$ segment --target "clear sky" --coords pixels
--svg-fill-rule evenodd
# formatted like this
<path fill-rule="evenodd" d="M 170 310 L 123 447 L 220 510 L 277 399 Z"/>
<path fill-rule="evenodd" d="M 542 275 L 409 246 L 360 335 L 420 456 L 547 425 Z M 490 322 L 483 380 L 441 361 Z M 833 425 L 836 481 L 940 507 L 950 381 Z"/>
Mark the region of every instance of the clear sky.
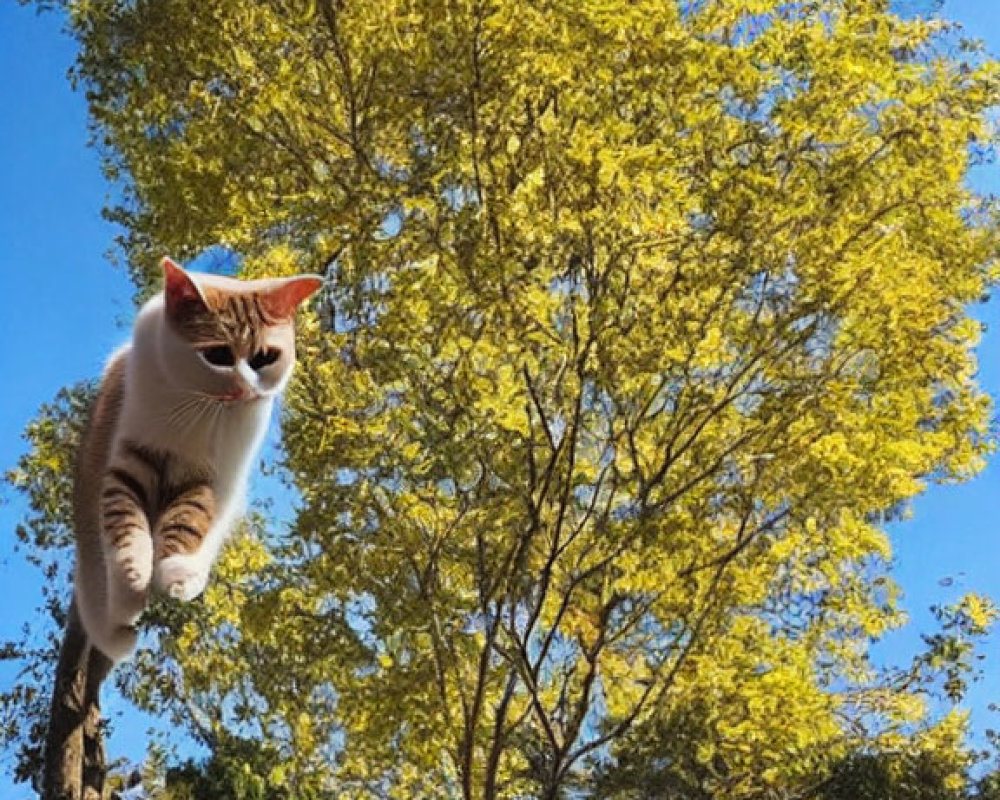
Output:
<path fill-rule="evenodd" d="M 54 14 L 36 15 L 32 9 L 7 2 L 0 4 L 0 264 L 0 448 L 0 472 L 10 468 L 25 448 L 19 434 L 41 403 L 52 399 L 61 386 L 100 374 L 105 356 L 128 336 L 121 324 L 132 315 L 132 287 L 124 273 L 111 269 L 104 254 L 113 244 L 114 229 L 100 217 L 109 188 L 100 172 L 96 152 L 87 148 L 86 105 L 82 95 L 71 91 L 65 75 L 75 56 L 75 42 L 60 33 L 60 21 Z M 25 507 L 9 488 L 2 487 L 0 499 L 0 638 L 12 637 L 23 624 L 37 622 L 33 614 L 39 598 L 40 575 L 13 552 L 13 530 Z M 112 756 L 141 757 L 147 724 L 130 708 L 119 724 L 111 749 Z M 8 774 L 13 762 L 12 753 L 0 753 L 0 800 L 19 800 L 33 796 L 26 786 L 12 787 Z M 12 669 L 0 670 L 0 682 L 16 679 Z M 112 702 L 108 710 L 122 707 Z"/>
<path fill-rule="evenodd" d="M 98 375 L 107 354 L 127 336 L 127 324 L 132 315 L 131 286 L 124 274 L 111 268 L 105 254 L 113 245 L 114 228 L 101 219 L 100 211 L 111 189 L 101 176 L 96 153 L 87 147 L 86 108 L 82 95 L 71 91 L 65 75 L 74 58 L 74 42 L 60 33 L 60 21 L 54 14 L 38 15 L 30 8 L 0 1 L 0 269 L 0 472 L 10 468 L 25 448 L 19 434 L 42 402 L 50 401 L 61 386 Z M 969 590 L 1000 596 L 1000 459 L 996 459 L 977 480 L 961 486 L 934 487 L 913 504 L 913 519 L 893 527 L 897 563 L 895 574 L 905 593 L 904 602 L 913 623 L 878 647 L 880 657 L 903 661 L 920 646 L 919 634 L 932 628 L 928 606 L 953 600 Z M 23 502 L 5 487 L 0 490 L 0 639 L 14 635 L 23 624 L 32 624 L 40 576 L 13 551 L 13 528 L 24 513 Z M 947 0 L 944 14 L 963 23 L 969 36 L 984 39 L 993 53 L 1000 53 L 1000 19 L 995 0 Z M 977 731 L 1000 725 L 986 706 L 1000 699 L 1000 640 L 995 636 L 986 649 L 985 679 L 971 691 L 968 701 Z M 149 721 L 111 698 L 106 707 L 121 713 L 109 745 L 110 757 L 142 758 Z M 982 385 L 995 397 L 1000 397 L 1000 300 L 976 311 L 990 325 L 980 351 Z M 25 786 L 14 787 L 6 774 L 14 762 L 10 753 L 0 753 L 0 800 L 24 800 L 32 795 Z M 979 168 L 970 178 L 977 189 L 1000 193 L 1000 165 Z M 17 679 L 11 670 L 0 669 L 0 683 Z"/>

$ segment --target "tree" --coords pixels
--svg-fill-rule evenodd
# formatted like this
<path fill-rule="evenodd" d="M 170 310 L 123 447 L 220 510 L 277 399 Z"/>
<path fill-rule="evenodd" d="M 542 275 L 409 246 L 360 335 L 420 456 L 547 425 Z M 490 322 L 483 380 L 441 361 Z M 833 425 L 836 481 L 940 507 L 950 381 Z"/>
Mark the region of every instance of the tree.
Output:
<path fill-rule="evenodd" d="M 301 364 L 283 415 L 285 467 L 302 503 L 288 537 L 247 536 L 228 552 L 202 604 L 157 608 L 149 620 L 165 633 L 119 680 L 136 702 L 175 714 L 208 742 L 224 733 L 264 738 L 280 757 L 265 777 L 303 797 L 413 795 L 552 798 L 593 791 L 595 777 L 620 764 L 641 733 L 682 724 L 700 787 L 718 797 L 798 791 L 869 735 L 896 735 L 922 714 L 918 695 L 879 677 L 867 661 L 867 642 L 900 621 L 883 524 L 929 483 L 973 476 L 991 445 L 988 401 L 974 382 L 978 325 L 965 310 L 993 285 L 997 244 L 994 208 L 962 186 L 971 143 L 987 140 L 983 111 L 998 100 L 996 65 L 950 51 L 942 24 L 896 17 L 881 0 L 544 3 L 419 0 L 393 4 L 292 0 L 244 4 L 86 2 L 69 4 L 70 24 L 82 47 L 76 78 L 86 91 L 110 176 L 126 185 L 126 202 L 109 213 L 124 226 L 123 253 L 144 293 L 164 252 L 186 257 L 219 244 L 239 254 L 244 275 L 326 270 L 332 288 L 301 334 Z"/>

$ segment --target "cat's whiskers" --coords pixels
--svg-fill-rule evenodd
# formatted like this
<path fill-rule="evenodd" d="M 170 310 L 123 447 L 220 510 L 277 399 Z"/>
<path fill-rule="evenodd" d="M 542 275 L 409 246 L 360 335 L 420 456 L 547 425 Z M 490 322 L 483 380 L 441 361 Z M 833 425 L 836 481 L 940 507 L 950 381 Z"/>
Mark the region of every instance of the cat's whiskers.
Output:
<path fill-rule="evenodd" d="M 180 434 L 189 433 L 201 423 L 208 423 L 208 427 L 214 427 L 225 408 L 229 407 L 233 404 L 227 398 L 195 390 L 185 390 L 181 395 L 180 400 L 171 406 L 167 412 L 160 417 L 169 427 L 174 429 Z"/>
<path fill-rule="evenodd" d="M 184 398 L 176 405 L 172 407 L 167 415 L 166 421 L 170 427 L 177 428 L 180 433 L 187 433 L 206 417 L 207 413 L 219 404 L 212 400 L 211 396 L 196 392 L 188 392 Z"/>

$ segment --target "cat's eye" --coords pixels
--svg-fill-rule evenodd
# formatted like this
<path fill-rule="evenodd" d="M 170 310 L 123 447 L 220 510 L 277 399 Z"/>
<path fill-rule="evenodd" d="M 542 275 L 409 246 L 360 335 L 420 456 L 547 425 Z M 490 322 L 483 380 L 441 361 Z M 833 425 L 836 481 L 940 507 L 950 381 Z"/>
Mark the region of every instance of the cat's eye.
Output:
<path fill-rule="evenodd" d="M 227 346 L 214 346 L 199 350 L 200 354 L 210 365 L 221 367 L 229 367 L 235 365 L 235 355 L 232 349 Z"/>
<path fill-rule="evenodd" d="M 255 371 L 257 371 L 264 367 L 274 363 L 279 359 L 281 353 L 279 349 L 275 348 L 268 348 L 254 354 L 248 361 L 249 366 Z"/>

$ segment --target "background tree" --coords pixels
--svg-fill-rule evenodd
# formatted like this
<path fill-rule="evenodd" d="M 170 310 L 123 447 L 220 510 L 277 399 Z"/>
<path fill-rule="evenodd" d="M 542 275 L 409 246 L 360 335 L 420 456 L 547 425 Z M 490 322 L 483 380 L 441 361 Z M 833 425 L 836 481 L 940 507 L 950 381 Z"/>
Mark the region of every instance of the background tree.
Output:
<path fill-rule="evenodd" d="M 154 265 L 164 252 L 186 257 L 217 244 L 239 253 L 242 274 L 327 271 L 331 290 L 301 332 L 302 363 L 284 413 L 285 467 L 302 503 L 288 536 L 246 535 L 228 553 L 201 604 L 155 608 L 149 623 L 164 635 L 118 681 L 137 704 L 174 714 L 208 743 L 258 737 L 274 756 L 265 779 L 298 795 L 559 796 L 594 793 L 598 777 L 628 771 L 627 756 L 651 732 L 684 730 L 684 777 L 717 798 L 798 794 L 861 744 L 902 735 L 924 712 L 915 686 L 881 679 L 867 660 L 867 643 L 900 621 L 883 525 L 929 482 L 972 476 L 990 447 L 989 402 L 974 383 L 978 326 L 965 311 L 992 286 L 997 243 L 994 210 L 962 186 L 971 143 L 988 139 L 983 111 L 998 100 L 996 65 L 950 52 L 942 25 L 895 16 L 881 0 L 646 2 L 279 2 L 219 4 L 71 2 L 69 22 L 82 47 L 76 78 L 86 90 L 110 176 L 126 185 L 122 248 L 142 293 L 154 290 Z M 985 627 L 993 609 L 971 597 L 965 611 Z"/>

